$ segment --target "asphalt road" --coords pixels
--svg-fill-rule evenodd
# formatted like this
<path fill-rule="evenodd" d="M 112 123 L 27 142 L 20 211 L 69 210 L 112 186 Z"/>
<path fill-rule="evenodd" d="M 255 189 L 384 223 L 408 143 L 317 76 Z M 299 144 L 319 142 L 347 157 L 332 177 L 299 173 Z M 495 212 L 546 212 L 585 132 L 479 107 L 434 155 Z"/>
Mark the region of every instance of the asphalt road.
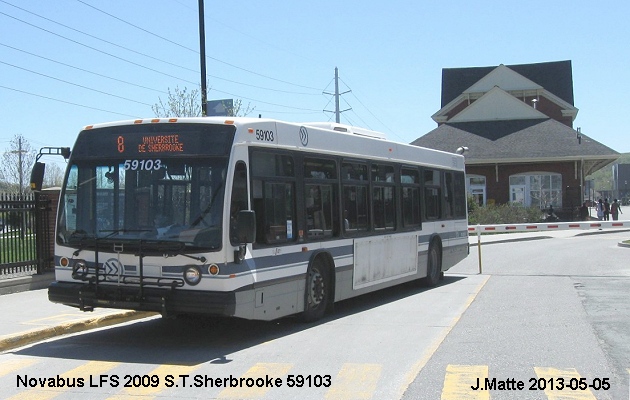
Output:
<path fill-rule="evenodd" d="M 572 398 L 627 399 L 630 362 L 630 265 L 630 249 L 618 247 L 617 242 L 628 237 L 629 233 L 611 233 L 602 235 L 554 238 L 482 246 L 483 274 L 479 274 L 475 247 L 468 258 L 449 273 L 441 286 L 428 290 L 411 283 L 339 303 L 334 314 L 315 324 L 304 324 L 292 318 L 269 322 L 220 319 L 166 320 L 156 317 L 66 336 L 0 354 L 0 391 L 2 398 L 85 398 L 106 399 L 139 396 L 143 398 L 392 399 L 488 398 L 499 399 L 548 399 L 568 392 L 534 390 L 460 391 L 480 376 L 505 382 L 523 381 L 526 388 L 553 379 L 557 387 L 559 377 L 577 383 L 581 377 L 600 388 L 570 391 Z M 262 387 L 247 387 L 247 379 L 268 378 Z M 40 383 L 63 382 L 67 384 L 60 388 L 42 388 Z M 243 387 L 224 388 L 233 379 L 243 380 Z M 601 388 L 604 377 L 611 386 L 607 392 Z M 21 302 L 33 308 L 33 303 L 21 298 Z M 223 386 L 216 387 L 217 377 Z"/>
<path fill-rule="evenodd" d="M 460 398 L 464 395 L 477 395 L 469 398 L 525 399 L 569 398 L 576 399 L 629 399 L 630 337 L 630 249 L 617 246 L 619 241 L 628 237 L 627 232 L 589 235 L 482 246 L 482 270 L 491 277 L 476 299 L 405 394 L 406 399 Z M 471 391 L 477 377 L 502 380 L 507 384 L 522 381 L 524 390 Z M 474 254 L 464 263 L 454 268 L 452 272 L 475 273 L 479 267 L 469 262 L 478 255 L 473 248 Z M 591 387 L 581 391 L 578 384 L 580 377 Z M 571 388 L 558 391 L 563 385 L 560 377 Z M 608 378 L 610 389 L 604 390 L 604 378 Z"/>

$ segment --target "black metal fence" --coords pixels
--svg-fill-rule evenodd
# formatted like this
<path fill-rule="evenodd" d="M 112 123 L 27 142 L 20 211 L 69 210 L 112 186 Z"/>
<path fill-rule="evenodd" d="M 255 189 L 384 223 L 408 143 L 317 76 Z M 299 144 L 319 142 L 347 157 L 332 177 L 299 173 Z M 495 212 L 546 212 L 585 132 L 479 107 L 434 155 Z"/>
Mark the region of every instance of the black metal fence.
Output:
<path fill-rule="evenodd" d="M 52 267 L 52 252 L 50 242 L 53 235 L 51 231 L 49 220 L 50 206 L 51 200 L 44 194 L 32 194 L 24 195 L 0 193 L 0 279 L 4 277 L 42 273 L 47 269 Z"/>

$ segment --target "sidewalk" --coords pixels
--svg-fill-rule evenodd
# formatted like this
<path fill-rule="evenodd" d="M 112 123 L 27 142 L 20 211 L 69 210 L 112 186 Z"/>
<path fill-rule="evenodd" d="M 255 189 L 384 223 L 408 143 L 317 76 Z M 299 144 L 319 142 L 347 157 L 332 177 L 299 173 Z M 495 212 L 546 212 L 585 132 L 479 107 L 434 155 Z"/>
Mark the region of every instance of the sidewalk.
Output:
<path fill-rule="evenodd" d="M 0 352 L 38 342 L 58 336 L 107 326 L 142 318 L 153 317 L 156 313 L 99 308 L 92 312 L 83 312 L 78 309 L 63 305 L 50 302 L 48 298 L 47 289 L 38 289 L 0 296 L 0 308 L 3 322 L 0 326 Z"/>

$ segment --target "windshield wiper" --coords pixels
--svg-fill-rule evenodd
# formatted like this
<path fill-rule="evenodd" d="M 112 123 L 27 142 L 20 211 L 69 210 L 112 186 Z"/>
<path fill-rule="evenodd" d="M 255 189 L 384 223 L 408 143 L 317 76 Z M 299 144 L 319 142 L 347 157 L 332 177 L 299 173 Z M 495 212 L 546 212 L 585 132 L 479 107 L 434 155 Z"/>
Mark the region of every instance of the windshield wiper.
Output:
<path fill-rule="evenodd" d="M 198 261 L 204 264 L 207 260 L 205 256 L 194 256 L 189 254 L 185 251 L 186 245 L 182 242 L 171 241 L 165 240 L 154 240 L 150 239 L 148 242 L 156 243 L 158 245 L 156 250 L 164 252 L 169 255 L 181 255 Z"/>
<path fill-rule="evenodd" d="M 74 239 L 78 239 L 79 245 L 77 249 L 73 253 L 74 256 L 78 256 L 87 246 L 92 245 L 96 246 L 98 242 L 108 239 L 118 233 L 126 233 L 135 232 L 133 233 L 152 231 L 149 229 L 123 229 L 105 230 L 100 231 L 103 232 L 109 232 L 106 236 L 100 237 L 92 235 L 88 235 L 88 233 L 82 230 L 75 231 L 70 235 L 68 239 L 68 243 L 74 242 L 73 238 Z"/>
<path fill-rule="evenodd" d="M 120 228 L 122 229 L 104 230 L 99 231 L 102 232 L 111 232 L 107 235 L 102 237 L 98 237 L 95 239 L 99 240 L 102 240 L 110 238 L 114 235 L 118 233 L 137 233 L 148 232 L 152 232 L 152 229 L 130 229 Z"/>

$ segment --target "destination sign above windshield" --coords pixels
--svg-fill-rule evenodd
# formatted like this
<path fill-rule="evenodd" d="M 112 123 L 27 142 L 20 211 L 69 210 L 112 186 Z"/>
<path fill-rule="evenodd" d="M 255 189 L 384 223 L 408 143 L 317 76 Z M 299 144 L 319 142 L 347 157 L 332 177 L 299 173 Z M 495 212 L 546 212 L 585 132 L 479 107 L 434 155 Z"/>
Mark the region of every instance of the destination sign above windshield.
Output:
<path fill-rule="evenodd" d="M 89 129 L 81 132 L 73 149 L 73 156 L 81 158 L 99 158 L 105 156 L 109 157 L 142 158 L 163 157 L 167 155 L 191 155 L 200 156 L 227 155 L 233 140 L 235 130 L 234 126 L 206 124 L 154 124 L 150 125 L 128 125 Z"/>
<path fill-rule="evenodd" d="M 180 135 L 176 134 L 170 135 L 142 136 L 141 141 L 137 146 L 137 153 L 180 153 L 184 152 L 184 142 L 180 140 Z M 117 140 L 119 153 L 124 153 L 126 148 L 125 143 L 125 136 L 119 136 Z"/>

